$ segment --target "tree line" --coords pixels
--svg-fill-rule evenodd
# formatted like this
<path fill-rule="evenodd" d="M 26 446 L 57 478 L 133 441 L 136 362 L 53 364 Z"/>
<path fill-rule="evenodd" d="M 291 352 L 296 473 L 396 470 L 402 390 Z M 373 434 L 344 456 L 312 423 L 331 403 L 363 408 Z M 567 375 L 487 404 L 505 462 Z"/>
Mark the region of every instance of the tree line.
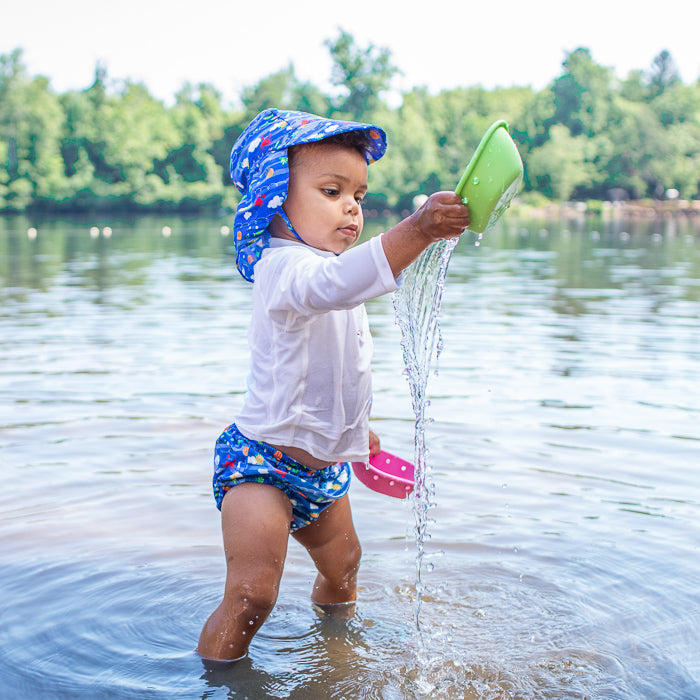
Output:
<path fill-rule="evenodd" d="M 453 187 L 485 130 L 496 119 L 506 119 L 525 163 L 524 199 L 659 199 L 671 191 L 685 199 L 698 198 L 700 181 L 700 81 L 685 85 L 668 50 L 658 54 L 648 68 L 633 71 L 620 80 L 611 68 L 597 64 L 586 47 L 567 53 L 559 75 L 542 91 L 526 87 L 486 89 L 475 85 L 432 93 L 420 86 L 402 94 L 399 106 L 390 106 L 386 99 L 397 71 L 388 49 L 357 46 L 352 36 L 341 30 L 336 38 L 326 42 L 333 62 L 331 80 L 336 92 L 330 96 L 312 84 L 298 80 L 292 65 L 243 89 L 235 106 L 226 105 L 220 92 L 211 84 L 184 85 L 170 106 L 152 96 L 143 84 L 110 78 L 102 65 L 96 67 L 94 81 L 87 89 L 56 94 L 46 77 L 28 75 L 20 48 L 0 58 L 0 212 L 43 211 L 85 212 L 127 210 L 213 212 L 234 207 L 239 197 L 228 176 L 228 159 L 234 141 L 257 112 L 268 107 L 304 110 L 328 116 L 378 123 L 387 131 L 390 147 L 385 158 L 373 167 L 368 209 L 407 208 L 415 196 Z"/>

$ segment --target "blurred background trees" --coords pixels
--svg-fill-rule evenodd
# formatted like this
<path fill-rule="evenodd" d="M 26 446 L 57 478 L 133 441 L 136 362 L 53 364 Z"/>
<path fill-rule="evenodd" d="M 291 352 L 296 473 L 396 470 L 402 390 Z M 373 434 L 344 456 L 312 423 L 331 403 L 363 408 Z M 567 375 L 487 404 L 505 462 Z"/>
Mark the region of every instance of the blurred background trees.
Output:
<path fill-rule="evenodd" d="M 216 211 L 235 206 L 238 196 L 228 177 L 228 158 L 235 139 L 260 110 L 273 106 L 381 124 L 391 143 L 386 156 L 373 169 L 368 208 L 407 208 L 415 195 L 453 187 L 485 130 L 496 119 L 506 119 L 527 168 L 523 193 L 537 193 L 552 199 L 662 198 L 670 189 L 685 199 L 698 198 L 700 179 L 700 83 L 684 84 L 668 50 L 654 57 L 650 65 L 618 80 L 611 68 L 597 64 L 586 47 L 568 53 L 560 74 L 541 92 L 528 87 L 487 89 L 472 86 L 431 93 L 419 86 L 387 103 L 396 69 L 387 48 L 357 46 L 352 36 L 343 31 L 327 44 L 332 60 L 332 95 L 298 79 L 292 65 L 243 89 L 237 105 L 225 105 L 219 90 L 208 84 L 184 85 L 170 106 L 153 97 L 143 84 L 113 79 L 98 64 L 92 86 L 56 95 L 47 78 L 27 75 L 20 49 L 0 57 L 0 212 L 136 210 Z"/>

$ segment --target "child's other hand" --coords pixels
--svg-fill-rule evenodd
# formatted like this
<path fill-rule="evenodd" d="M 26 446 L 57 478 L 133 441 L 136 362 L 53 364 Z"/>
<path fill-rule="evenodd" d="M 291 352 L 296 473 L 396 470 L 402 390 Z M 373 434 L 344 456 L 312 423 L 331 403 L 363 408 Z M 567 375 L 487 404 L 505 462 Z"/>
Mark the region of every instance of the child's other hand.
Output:
<path fill-rule="evenodd" d="M 433 193 L 418 210 L 411 215 L 414 225 L 425 235 L 433 239 L 447 239 L 456 237 L 462 234 L 470 224 L 469 210 L 456 193 L 448 191 Z"/>
<path fill-rule="evenodd" d="M 370 430 L 369 433 L 369 450 L 370 456 L 378 455 L 381 449 L 380 446 L 380 441 L 378 437 L 375 433 Z"/>

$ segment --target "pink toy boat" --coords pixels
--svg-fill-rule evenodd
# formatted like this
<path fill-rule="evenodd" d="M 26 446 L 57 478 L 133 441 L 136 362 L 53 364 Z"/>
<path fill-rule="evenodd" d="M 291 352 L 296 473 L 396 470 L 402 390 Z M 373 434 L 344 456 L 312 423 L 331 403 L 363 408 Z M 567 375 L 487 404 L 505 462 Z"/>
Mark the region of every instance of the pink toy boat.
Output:
<path fill-rule="evenodd" d="M 378 455 L 371 456 L 368 463 L 356 462 L 352 463 L 353 470 L 358 479 L 366 486 L 373 490 L 388 496 L 399 498 L 405 498 L 412 492 L 414 485 L 414 465 L 408 461 L 384 451 L 380 451 Z"/>

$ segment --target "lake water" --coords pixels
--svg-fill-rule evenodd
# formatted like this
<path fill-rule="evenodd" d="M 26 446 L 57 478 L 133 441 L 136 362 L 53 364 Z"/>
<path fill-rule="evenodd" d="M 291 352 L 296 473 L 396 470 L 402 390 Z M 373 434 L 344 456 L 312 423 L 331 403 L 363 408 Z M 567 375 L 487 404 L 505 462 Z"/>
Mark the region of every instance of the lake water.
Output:
<path fill-rule="evenodd" d="M 681 219 L 568 219 L 553 222 L 519 218 L 516 206 L 478 246 L 466 235 L 452 254 L 444 290 L 441 321 L 443 348 L 428 381 L 427 462 L 434 487 L 421 564 L 420 614 L 416 623 L 417 545 L 412 501 L 389 499 L 353 482 L 350 498 L 364 551 L 357 614 L 349 621 L 320 616 L 308 602 L 315 572 L 304 550 L 292 541 L 277 606 L 253 642 L 249 658 L 229 669 L 205 668 L 194 650 L 202 624 L 220 598 L 225 568 L 218 521 L 210 486 L 213 442 L 241 404 L 247 360 L 246 332 L 251 290 L 235 272 L 231 236 L 220 231 L 231 220 L 54 221 L 0 220 L 0 542 L 3 572 L 0 581 L 0 698 L 13 699 L 186 698 L 404 699 L 417 698 L 609 698 L 629 700 L 700 699 L 700 391 L 700 222 Z M 389 451 L 413 458 L 414 419 L 391 296 L 367 303 L 375 341 L 373 428 Z"/>

